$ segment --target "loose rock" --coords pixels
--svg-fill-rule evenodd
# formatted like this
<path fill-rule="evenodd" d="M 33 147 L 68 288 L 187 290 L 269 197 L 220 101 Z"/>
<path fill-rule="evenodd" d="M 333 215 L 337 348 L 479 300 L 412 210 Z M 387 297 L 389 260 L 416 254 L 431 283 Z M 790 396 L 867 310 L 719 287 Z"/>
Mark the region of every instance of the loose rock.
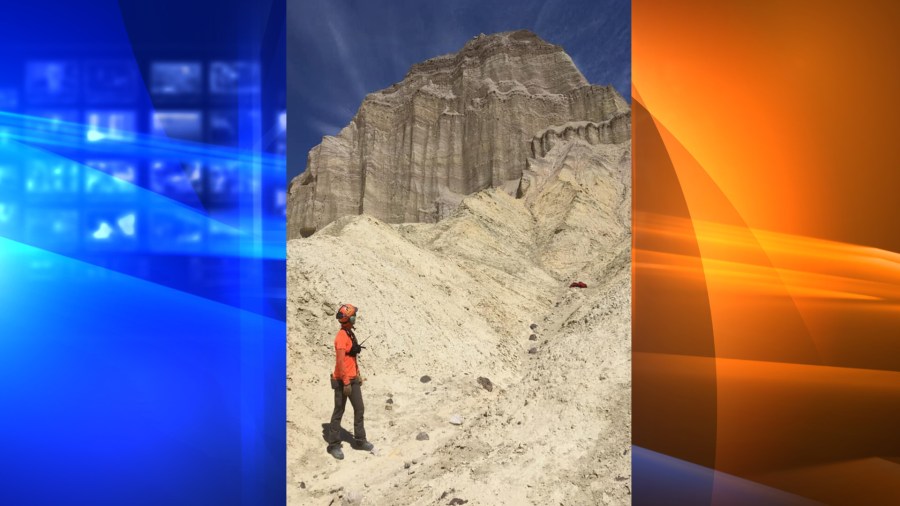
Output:
<path fill-rule="evenodd" d="M 454 425 L 461 425 L 463 422 L 461 415 L 455 414 L 450 417 L 449 422 Z"/>
<path fill-rule="evenodd" d="M 388 398 L 386 401 L 387 404 L 393 404 L 394 402 L 392 398 Z"/>
<path fill-rule="evenodd" d="M 427 375 L 425 375 L 421 377 L 420 380 L 422 383 L 427 383 L 431 381 L 431 377 Z"/>
<path fill-rule="evenodd" d="M 416 436 L 416 440 L 422 441 L 423 440 L 428 440 L 430 439 L 428 434 L 425 432 L 421 432 Z"/>
<path fill-rule="evenodd" d="M 485 377 L 478 377 L 477 380 L 480 385 L 486 390 L 490 393 L 493 389 L 493 385 L 490 379 L 489 379 Z"/>
<path fill-rule="evenodd" d="M 458 498 L 454 498 L 448 503 L 449 505 L 450 506 L 455 506 L 465 504 L 469 501 Z"/>
<path fill-rule="evenodd" d="M 530 354 L 536 354 L 537 352 L 537 348 L 535 347 L 533 347 L 528 350 L 529 355 Z"/>
<path fill-rule="evenodd" d="M 537 335 L 536 334 L 532 334 L 529 336 L 529 340 L 534 341 L 538 340 L 537 339 Z"/>
<path fill-rule="evenodd" d="M 361 492 L 353 491 L 347 493 L 343 498 L 343 504 L 348 506 L 353 505 L 358 505 L 362 503 L 363 496 Z"/>
<path fill-rule="evenodd" d="M 534 330 L 538 327 L 537 324 L 533 323 L 530 325 L 530 329 L 533 330 Z"/>

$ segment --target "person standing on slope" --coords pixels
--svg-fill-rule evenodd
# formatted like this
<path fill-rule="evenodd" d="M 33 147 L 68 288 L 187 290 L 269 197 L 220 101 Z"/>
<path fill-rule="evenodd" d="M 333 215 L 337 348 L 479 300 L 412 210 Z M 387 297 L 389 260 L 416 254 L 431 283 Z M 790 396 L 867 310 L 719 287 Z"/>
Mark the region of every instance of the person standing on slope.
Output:
<path fill-rule="evenodd" d="M 334 408 L 327 437 L 328 441 L 327 452 L 337 459 L 344 459 L 340 441 L 341 421 L 345 408 L 348 397 L 354 409 L 354 440 L 351 446 L 356 449 L 369 451 L 373 449 L 373 445 L 367 441 L 364 425 L 364 407 L 361 390 L 362 378 L 359 373 L 357 357 L 362 348 L 358 343 L 353 332 L 358 309 L 350 304 L 342 304 L 335 315 L 342 326 L 335 338 L 336 363 L 334 372 L 331 377 L 331 383 L 334 390 Z"/>

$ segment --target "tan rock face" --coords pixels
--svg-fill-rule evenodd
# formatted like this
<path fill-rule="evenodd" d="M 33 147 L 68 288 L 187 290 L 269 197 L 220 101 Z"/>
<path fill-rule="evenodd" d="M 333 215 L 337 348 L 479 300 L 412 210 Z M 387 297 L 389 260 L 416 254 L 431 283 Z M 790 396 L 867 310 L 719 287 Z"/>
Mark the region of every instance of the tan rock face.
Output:
<path fill-rule="evenodd" d="M 562 48 L 545 42 L 529 31 L 517 31 L 473 38 L 458 53 L 434 58 L 413 66 L 402 82 L 367 96 L 351 123 L 335 137 L 327 137 L 309 153 L 306 171 L 291 182 L 289 189 L 288 238 L 308 236 L 341 216 L 365 213 L 388 223 L 437 221 L 451 214 L 464 196 L 491 187 L 516 188 L 530 157 L 543 157 L 559 139 L 568 140 L 574 135 L 591 144 L 615 144 L 630 140 L 630 114 L 628 105 L 612 87 L 589 84 Z"/>

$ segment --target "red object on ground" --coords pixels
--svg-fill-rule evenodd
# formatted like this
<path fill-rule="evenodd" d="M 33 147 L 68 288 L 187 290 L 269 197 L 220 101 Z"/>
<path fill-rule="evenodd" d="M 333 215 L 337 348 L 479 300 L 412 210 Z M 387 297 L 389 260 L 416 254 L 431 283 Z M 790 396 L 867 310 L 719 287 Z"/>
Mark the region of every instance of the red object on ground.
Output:
<path fill-rule="evenodd" d="M 570 287 L 584 288 L 588 287 L 587 286 L 584 282 L 578 281 L 570 284 Z"/>

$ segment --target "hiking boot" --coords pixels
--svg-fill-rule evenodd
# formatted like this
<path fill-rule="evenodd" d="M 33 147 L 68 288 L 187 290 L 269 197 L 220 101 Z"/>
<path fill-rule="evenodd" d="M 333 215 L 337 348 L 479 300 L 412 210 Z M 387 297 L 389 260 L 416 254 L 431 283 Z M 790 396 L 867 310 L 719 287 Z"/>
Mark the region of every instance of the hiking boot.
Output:
<path fill-rule="evenodd" d="M 352 444 L 353 448 L 357 450 L 368 451 L 372 451 L 374 447 L 373 444 L 365 440 L 359 441 L 357 440 Z"/>
<path fill-rule="evenodd" d="M 329 446 L 327 450 L 328 453 L 338 460 L 341 460 L 345 457 L 339 445 L 335 445 L 333 446 Z"/>

